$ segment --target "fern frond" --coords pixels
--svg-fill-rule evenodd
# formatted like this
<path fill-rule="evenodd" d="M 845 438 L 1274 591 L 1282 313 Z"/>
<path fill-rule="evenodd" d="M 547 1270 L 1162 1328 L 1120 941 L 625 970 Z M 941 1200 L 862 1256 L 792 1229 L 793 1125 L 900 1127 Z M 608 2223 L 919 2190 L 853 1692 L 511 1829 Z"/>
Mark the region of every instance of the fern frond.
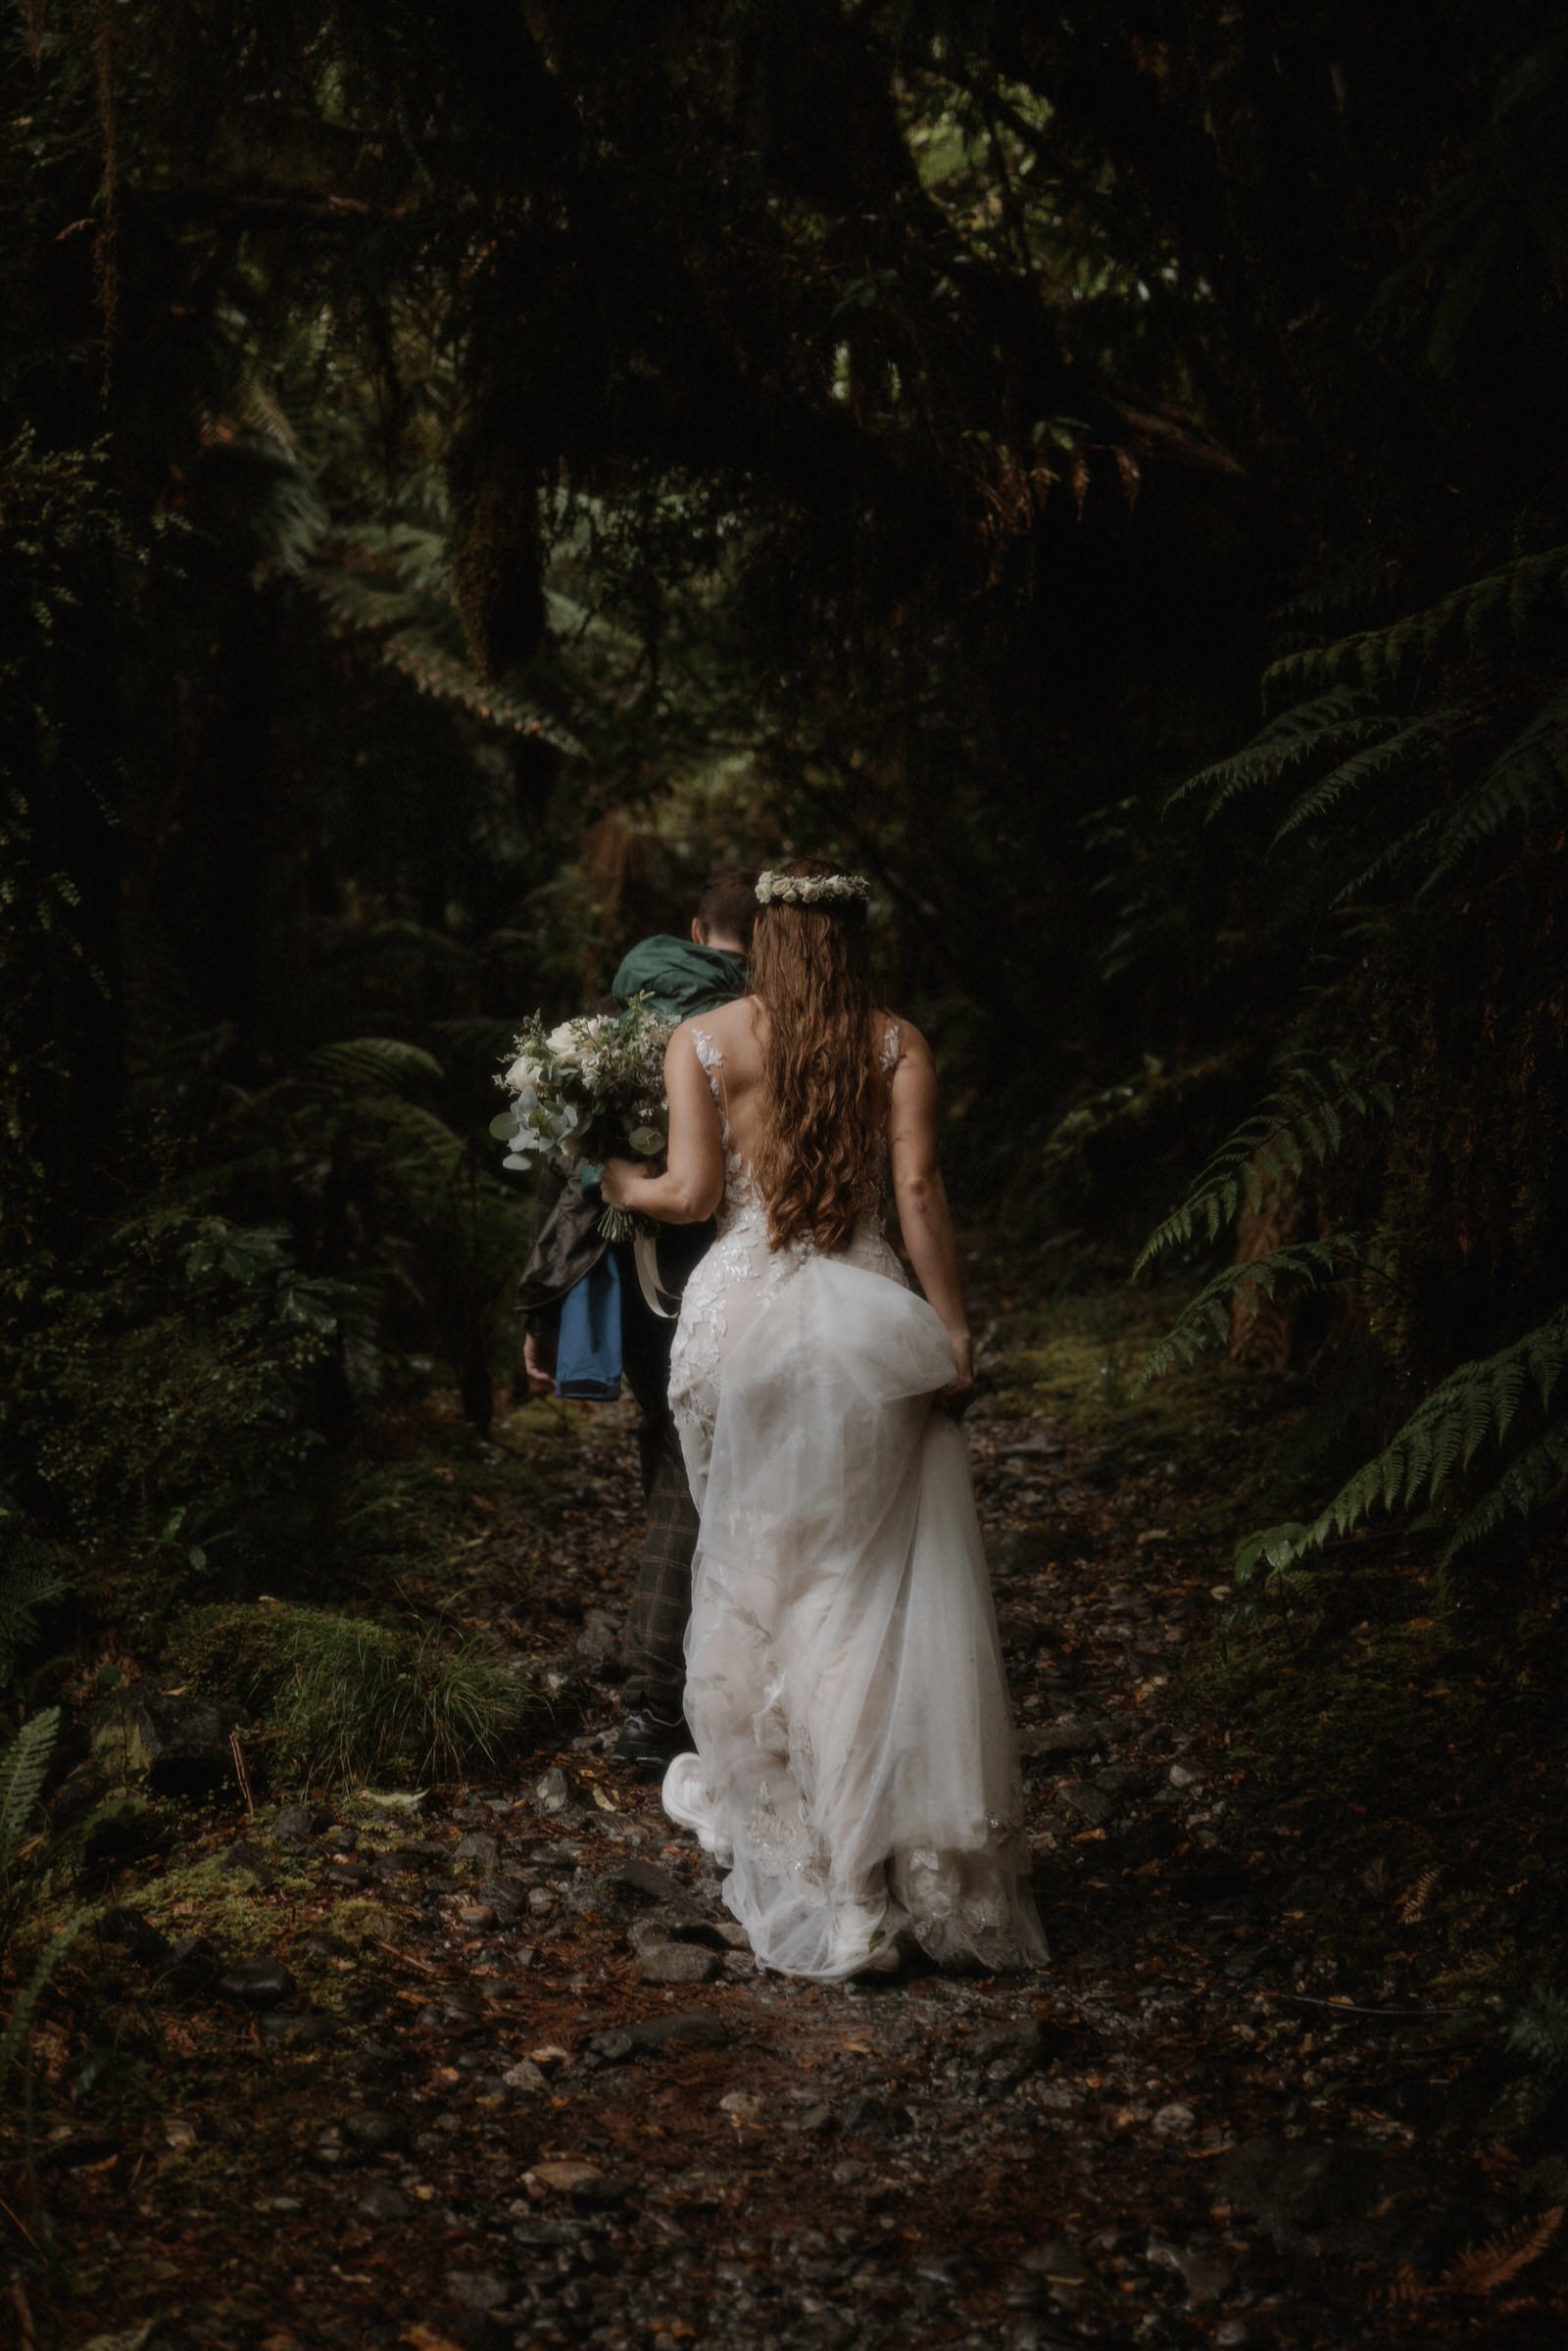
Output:
<path fill-rule="evenodd" d="M 1536 2215 L 1527 2215 L 1481 2245 L 1459 2255 L 1437 2280 L 1440 2289 L 1480 2297 L 1491 2293 L 1542 2257 L 1555 2237 L 1564 2216 L 1564 2207 L 1558 2205 Z"/>
<path fill-rule="evenodd" d="M 1209 1243 L 1235 1218 L 1245 1198 L 1256 1206 L 1263 1192 L 1259 1174 L 1277 1176 L 1283 1167 L 1298 1177 L 1309 1159 L 1324 1163 L 1342 1148 L 1347 1112 L 1359 1118 L 1392 1113 L 1393 1096 L 1377 1072 L 1358 1073 L 1331 1057 L 1315 1067 L 1305 1062 L 1284 1064 L 1286 1083 L 1263 1102 L 1215 1151 L 1198 1177 L 1184 1201 L 1167 1215 L 1146 1241 L 1133 1267 L 1134 1279 L 1158 1255 L 1202 1234 Z"/>
<path fill-rule="evenodd" d="M 306 568 L 325 534 L 329 515 L 316 482 L 291 446 L 270 429 L 226 416 L 208 418 L 202 428 L 203 454 L 197 479 L 201 492 L 199 510 L 208 521 L 236 532 L 282 570 L 297 574 Z"/>
<path fill-rule="evenodd" d="M 32 1827 L 53 1753 L 60 1721 L 59 1707 L 50 1707 L 29 1718 L 0 1753 L 0 1876 L 10 1872 Z"/>
<path fill-rule="evenodd" d="M 366 1037 L 332 1044 L 318 1050 L 305 1063 L 302 1075 L 344 1092 L 408 1094 L 417 1081 L 442 1078 L 442 1067 L 426 1051 L 409 1042 L 395 1038 Z"/>
<path fill-rule="evenodd" d="M 435 1020 L 429 1026 L 444 1043 L 450 1043 L 455 1052 L 473 1061 L 491 1065 L 505 1058 L 516 1033 L 516 1018 L 491 1014 L 467 1014 Z"/>
<path fill-rule="evenodd" d="M 1340 763 L 1302 794 L 1275 833 L 1271 847 L 1276 847 L 1322 816 L 1341 800 L 1367 782 L 1398 772 L 1463 715 L 1465 706 L 1449 706 L 1424 714 Z"/>
<path fill-rule="evenodd" d="M 571 758 L 584 754 L 580 740 L 514 678 L 481 679 L 468 657 L 452 594 L 448 534 L 410 522 L 387 526 L 362 526 L 343 537 L 339 561 L 313 564 L 307 581 L 341 628 L 374 638 L 381 660 L 410 680 L 421 693 L 454 703 L 487 720 L 544 740 Z"/>
<path fill-rule="evenodd" d="M 569 757 L 584 757 L 582 740 L 534 701 L 501 679 L 481 680 L 468 661 L 443 645 L 434 630 L 411 625 L 388 636 L 380 648 L 383 661 L 409 678 L 423 694 L 456 703 L 482 718 L 547 742 Z"/>
<path fill-rule="evenodd" d="M 1506 2048 L 1550 2078 L 1568 2070 L 1568 1995 L 1551 1988 L 1539 1988 L 1513 2018 L 1503 2037 Z"/>
<path fill-rule="evenodd" d="M 1172 1329 L 1152 1348 L 1132 1379 L 1130 1394 L 1134 1396 L 1180 1364 L 1188 1364 L 1211 1346 L 1224 1343 L 1230 1331 L 1233 1306 L 1239 1302 L 1256 1319 L 1260 1296 L 1272 1298 L 1281 1281 L 1296 1281 L 1319 1288 L 1340 1280 L 1347 1270 L 1367 1269 L 1373 1264 L 1358 1237 L 1346 1233 L 1307 1243 L 1290 1244 L 1220 1270 L 1185 1309 Z"/>
<path fill-rule="evenodd" d="M 1412 857 L 1416 850 L 1431 838 L 1439 823 L 1438 812 L 1429 809 L 1417 822 L 1381 847 L 1367 863 L 1336 893 L 1332 903 L 1336 908 L 1348 905 Z"/>
<path fill-rule="evenodd" d="M 1411 1927 L 1419 1923 L 1440 1881 L 1441 1871 L 1435 1867 L 1424 1871 L 1409 1893 L 1399 1902 L 1396 1915 L 1400 1926 Z"/>
<path fill-rule="evenodd" d="M 1282 689 L 1298 693 L 1339 685 L 1376 692 L 1400 681 L 1411 662 L 1428 662 L 1442 655 L 1477 653 L 1489 645 L 1524 635 L 1544 605 L 1568 603 L 1568 545 L 1522 557 L 1452 591 L 1425 610 L 1401 617 L 1388 628 L 1356 632 L 1333 644 L 1291 653 L 1270 666 L 1261 682 L 1266 707 Z"/>
<path fill-rule="evenodd" d="M 447 1176 L 455 1175 L 467 1157 L 468 1148 L 464 1138 L 433 1112 L 418 1103 L 385 1097 L 366 1102 L 361 1114 L 368 1131 L 373 1127 L 379 1136 L 377 1148 L 387 1150 L 390 1165 L 406 1169 L 416 1163 Z"/>
<path fill-rule="evenodd" d="M 0 1688 L 10 1684 L 20 1656 L 37 1638 L 39 1616 L 48 1603 L 72 1590 L 73 1577 L 56 1556 L 26 1538 L 16 1538 L 0 1566 Z"/>
<path fill-rule="evenodd" d="M 0 2037 L 0 2088 L 4 2084 L 21 2050 L 39 2001 L 57 1966 L 87 1921 L 90 1912 L 80 1909 L 61 1927 L 41 1952 L 28 1982 L 20 1994 L 6 2023 L 4 2033 Z"/>
<path fill-rule="evenodd" d="M 1285 1559 L 1299 1560 L 1365 1520 L 1375 1508 L 1409 1510 L 1422 1497 L 1436 1503 L 1455 1470 L 1467 1467 L 1485 1444 L 1502 1442 L 1525 1389 L 1533 1386 L 1544 1407 L 1549 1404 L 1568 1365 L 1568 1310 L 1565 1306 L 1538 1328 L 1492 1356 L 1461 1364 L 1426 1396 L 1382 1452 L 1355 1472 L 1314 1521 L 1296 1530 L 1282 1549 Z M 1476 1540 L 1507 1515 L 1524 1514 L 1548 1493 L 1568 1459 L 1568 1429 L 1560 1423 L 1516 1458 L 1491 1494 L 1460 1524 L 1467 1543 Z"/>
<path fill-rule="evenodd" d="M 1438 859 L 1416 893 L 1423 898 L 1446 878 L 1471 851 L 1494 836 L 1511 822 L 1529 822 L 1560 800 L 1568 783 L 1568 690 L 1556 695 L 1495 759 L 1475 788 L 1455 808 L 1441 829 Z"/>
<path fill-rule="evenodd" d="M 1553 1491 L 1568 1474 L 1568 1426 L 1558 1424 L 1548 1429 L 1511 1462 L 1503 1473 L 1470 1509 L 1446 1542 L 1443 1555 L 1446 1562 L 1489 1536 L 1509 1518 L 1525 1516 Z"/>
<path fill-rule="evenodd" d="M 1278 781 L 1317 756 L 1383 739 L 1398 722 L 1376 710 L 1372 697 L 1357 689 L 1337 684 L 1325 693 L 1277 713 L 1242 751 L 1194 774 L 1171 792 L 1164 805 L 1167 810 L 1192 795 L 1206 789 L 1210 794 L 1205 823 L 1242 792 Z"/>

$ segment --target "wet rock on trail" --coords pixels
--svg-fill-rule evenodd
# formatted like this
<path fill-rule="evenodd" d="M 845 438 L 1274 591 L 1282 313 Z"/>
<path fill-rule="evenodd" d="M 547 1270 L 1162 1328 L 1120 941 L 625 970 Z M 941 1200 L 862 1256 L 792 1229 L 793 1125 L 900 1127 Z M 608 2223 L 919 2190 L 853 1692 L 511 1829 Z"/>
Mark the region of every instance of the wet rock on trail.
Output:
<path fill-rule="evenodd" d="M 270 1959 L 251 1959 L 237 1962 L 218 1978 L 217 1990 L 221 1997 L 236 2004 L 256 2009 L 277 2008 L 292 1995 L 296 1987 L 294 1977 L 286 1967 Z"/>
<path fill-rule="evenodd" d="M 232 1736 L 244 1718 L 237 1704 L 164 1691 L 155 1682 L 145 1679 L 105 1703 L 94 1732 L 94 1746 L 107 1769 L 125 1782 L 141 1779 L 158 1794 L 184 1799 L 207 1798 L 235 1780 Z"/>

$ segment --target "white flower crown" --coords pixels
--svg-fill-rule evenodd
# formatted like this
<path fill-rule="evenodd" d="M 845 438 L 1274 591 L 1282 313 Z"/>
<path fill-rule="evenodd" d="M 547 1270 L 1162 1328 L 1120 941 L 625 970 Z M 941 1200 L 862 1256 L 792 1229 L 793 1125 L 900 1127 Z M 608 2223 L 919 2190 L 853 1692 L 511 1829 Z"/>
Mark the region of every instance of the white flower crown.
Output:
<path fill-rule="evenodd" d="M 778 904 L 805 905 L 850 902 L 867 903 L 870 893 L 869 881 L 859 874 L 836 873 L 819 876 L 800 876 L 764 871 L 758 879 L 754 894 L 760 905 Z"/>

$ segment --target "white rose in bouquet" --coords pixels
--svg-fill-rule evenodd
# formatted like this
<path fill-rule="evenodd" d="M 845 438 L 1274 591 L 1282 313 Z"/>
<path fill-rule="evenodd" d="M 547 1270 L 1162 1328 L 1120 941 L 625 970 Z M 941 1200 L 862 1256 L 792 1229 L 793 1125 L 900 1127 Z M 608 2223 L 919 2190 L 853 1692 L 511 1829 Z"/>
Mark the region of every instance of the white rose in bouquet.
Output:
<path fill-rule="evenodd" d="M 648 1159 L 666 1148 L 667 1112 L 662 1076 L 663 1052 L 673 1023 L 654 1011 L 650 997 L 635 998 L 623 1013 L 585 1015 L 559 1023 L 548 1034 L 536 1014 L 516 1039 L 511 1063 L 497 1080 L 514 1098 L 508 1110 L 491 1123 L 490 1132 L 509 1147 L 503 1165 L 520 1171 L 533 1160 L 554 1155 L 569 1168 L 579 1168 L 620 1150 Z M 600 1229 L 613 1238 L 626 1238 L 637 1226 L 624 1212 L 606 1207 Z"/>

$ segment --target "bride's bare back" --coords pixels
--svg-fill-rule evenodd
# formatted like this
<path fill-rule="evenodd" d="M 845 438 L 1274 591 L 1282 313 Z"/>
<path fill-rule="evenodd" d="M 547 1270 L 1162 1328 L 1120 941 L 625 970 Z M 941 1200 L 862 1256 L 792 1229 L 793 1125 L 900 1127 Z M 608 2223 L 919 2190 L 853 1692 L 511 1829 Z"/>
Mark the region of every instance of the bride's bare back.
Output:
<path fill-rule="evenodd" d="M 728 1122 L 731 1148 L 750 1164 L 760 1136 L 768 1014 L 757 999 L 747 996 L 675 1030 L 665 1060 L 671 1130 L 666 1170 L 656 1177 L 630 1162 L 612 1161 L 606 1170 L 605 1195 L 615 1203 L 670 1223 L 699 1222 L 716 1213 L 726 1190 L 719 1108 Z M 884 1010 L 876 1011 L 867 1027 L 866 1052 L 880 1062 L 889 1030 L 897 1032 L 896 1057 L 887 1080 L 886 1135 L 892 1187 L 902 1242 L 921 1291 L 944 1324 L 955 1356 L 956 1379 L 948 1398 L 950 1408 L 963 1410 L 973 1393 L 972 1356 L 955 1236 L 939 1163 L 937 1080 L 929 1046 L 917 1027 Z M 693 1030 L 710 1039 L 720 1057 L 711 1089 Z"/>
<path fill-rule="evenodd" d="M 699 1022 L 686 1025 L 685 1036 L 689 1038 L 692 1026 L 700 1026 L 717 1045 L 722 1055 L 720 1086 L 733 1148 L 749 1163 L 755 1163 L 760 1139 L 763 1067 L 769 1033 L 769 1015 L 756 996 L 740 998 L 717 1011 L 703 1014 Z M 924 1041 L 888 1011 L 875 1012 L 866 1037 L 867 1058 L 878 1060 L 890 1028 L 914 1040 L 917 1051 L 924 1052 Z"/>

